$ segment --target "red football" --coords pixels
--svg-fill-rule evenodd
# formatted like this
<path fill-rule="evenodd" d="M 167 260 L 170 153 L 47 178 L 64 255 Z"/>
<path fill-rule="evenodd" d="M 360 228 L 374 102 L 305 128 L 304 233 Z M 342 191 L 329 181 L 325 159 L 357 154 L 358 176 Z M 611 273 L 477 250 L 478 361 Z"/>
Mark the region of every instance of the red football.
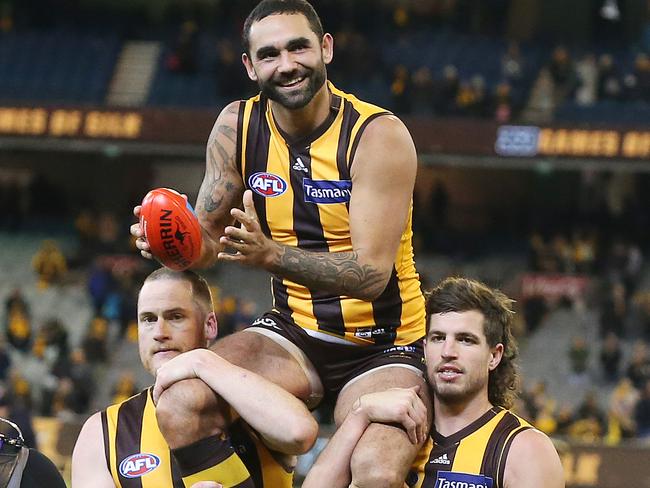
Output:
<path fill-rule="evenodd" d="M 176 270 L 184 270 L 200 258 L 202 238 L 201 227 L 192 207 L 180 193 L 168 188 L 157 188 L 147 193 L 142 202 L 140 223 L 144 231 L 145 237 L 151 249 L 151 253 L 166 267 Z"/>

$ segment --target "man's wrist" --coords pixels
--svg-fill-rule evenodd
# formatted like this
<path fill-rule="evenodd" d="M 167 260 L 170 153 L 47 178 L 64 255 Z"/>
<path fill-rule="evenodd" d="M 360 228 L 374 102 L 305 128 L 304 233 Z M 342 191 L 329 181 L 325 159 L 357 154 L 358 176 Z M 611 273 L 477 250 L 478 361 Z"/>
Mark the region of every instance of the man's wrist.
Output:
<path fill-rule="evenodd" d="M 371 422 L 367 410 L 363 402 L 363 396 L 355 401 L 352 406 L 350 413 L 351 416 L 358 421 L 364 423 L 368 426 Z"/>

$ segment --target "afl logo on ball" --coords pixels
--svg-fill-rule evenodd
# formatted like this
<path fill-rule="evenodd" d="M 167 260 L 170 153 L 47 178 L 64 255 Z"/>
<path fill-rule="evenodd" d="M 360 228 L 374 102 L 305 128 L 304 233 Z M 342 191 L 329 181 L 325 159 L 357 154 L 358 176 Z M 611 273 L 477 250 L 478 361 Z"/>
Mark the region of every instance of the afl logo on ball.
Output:
<path fill-rule="evenodd" d="M 152 471 L 158 467 L 160 463 L 160 459 L 156 455 L 145 453 L 137 453 L 126 458 L 120 463 L 119 468 L 121 475 L 127 478 L 135 478 L 140 477 Z"/>
<path fill-rule="evenodd" d="M 263 172 L 259 172 L 250 176 L 248 182 L 252 190 L 264 197 L 275 197 L 283 194 L 287 188 L 287 183 L 281 178 L 275 174 Z"/>

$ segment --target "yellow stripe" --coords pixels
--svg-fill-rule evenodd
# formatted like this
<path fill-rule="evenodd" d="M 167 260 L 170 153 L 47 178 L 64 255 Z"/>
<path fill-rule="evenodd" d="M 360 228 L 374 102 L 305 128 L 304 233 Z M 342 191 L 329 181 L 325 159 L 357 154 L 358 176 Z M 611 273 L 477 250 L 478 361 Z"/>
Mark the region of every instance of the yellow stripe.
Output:
<path fill-rule="evenodd" d="M 431 437 L 429 437 L 423 446 L 418 452 L 415 459 L 411 465 L 411 469 L 415 471 L 418 475 L 418 479 L 415 485 L 413 485 L 413 488 L 421 488 L 424 481 L 425 475 L 425 469 L 429 459 L 432 450 L 434 445 Z"/>
<path fill-rule="evenodd" d="M 183 478 L 184 485 L 189 487 L 200 481 L 212 480 L 222 484 L 224 488 L 231 488 L 245 481 L 250 478 L 249 472 L 237 454 L 233 454 L 222 462 L 205 470 Z"/>
<path fill-rule="evenodd" d="M 396 345 L 408 345 L 421 338 L 425 335 L 425 303 L 420 286 L 419 276 L 415 268 L 412 241 L 412 202 L 411 204 L 405 230 L 401 238 L 395 265 L 397 272 L 400 295 L 402 301 L 401 326 L 397 331 Z"/>
<path fill-rule="evenodd" d="M 269 450 L 259 438 L 257 434 L 246 426 L 245 428 L 249 435 L 253 439 L 260 462 L 262 474 L 262 485 L 255 488 L 292 488 L 293 484 L 293 473 L 287 472 L 273 456 Z"/>
<path fill-rule="evenodd" d="M 106 409 L 108 429 L 109 456 L 110 470 L 116 487 L 122 488 L 119 478 L 117 470 L 116 435 L 117 416 L 118 416 L 120 404 L 112 405 Z"/>
<path fill-rule="evenodd" d="M 140 447 L 140 453 L 154 454 L 160 458 L 160 464 L 157 468 L 141 477 L 142 485 L 143 488 L 156 488 L 172 485 L 171 464 L 169 447 L 161 433 L 156 419 L 155 410 L 155 406 L 148 392 L 147 395 L 147 401 L 145 407 L 143 416 L 142 435 Z"/>
<path fill-rule="evenodd" d="M 287 190 L 281 195 L 265 199 L 266 211 L 266 218 L 273 240 L 287 246 L 298 247 L 298 240 L 294 229 L 293 212 L 294 192 L 291 184 L 289 148 L 275 124 L 269 104 L 266 114 L 266 119 L 272 134 L 267 163 L 267 171 L 281 177 L 287 184 Z M 291 310 L 294 321 L 302 327 L 313 328 L 318 328 L 313 312 L 313 307 L 311 294 L 307 288 L 287 280 L 283 280 L 283 284 L 287 287 L 288 297 L 288 305 Z"/>
<path fill-rule="evenodd" d="M 461 441 L 455 455 L 451 471 L 472 474 L 480 474 L 480 469 L 490 437 L 500 420 L 506 415 L 507 411 L 503 410 L 487 423 L 473 434 Z"/>
<path fill-rule="evenodd" d="M 289 148 L 275 125 L 269 104 L 265 116 L 271 132 L 270 145 L 268 154 L 266 171 L 282 178 L 287 185 L 286 191 L 278 196 L 265 198 L 266 210 L 266 218 L 273 240 L 282 244 L 293 246 L 297 246 L 298 242 L 293 226 L 293 210 L 294 193 L 290 181 L 290 163 Z"/>
<path fill-rule="evenodd" d="M 241 145 L 241 174 L 245 176 L 246 164 L 246 144 L 252 110 L 255 102 L 259 100 L 259 96 L 257 96 L 251 99 L 250 99 L 245 102 L 245 107 L 244 111 L 242 124 Z"/>

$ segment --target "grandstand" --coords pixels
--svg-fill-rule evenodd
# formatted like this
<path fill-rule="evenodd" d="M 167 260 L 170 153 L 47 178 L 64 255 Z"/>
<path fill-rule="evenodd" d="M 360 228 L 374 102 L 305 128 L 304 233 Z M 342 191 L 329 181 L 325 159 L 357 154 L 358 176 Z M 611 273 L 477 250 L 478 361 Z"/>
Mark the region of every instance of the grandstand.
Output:
<path fill-rule="evenodd" d="M 647 486 L 609 481 L 628 479 L 605 456 L 644 456 L 650 427 L 636 408 L 650 374 L 650 270 L 647 263 L 650 192 L 650 9 L 642 0 L 617 0 L 618 18 L 603 18 L 601 1 L 577 2 L 568 13 L 562 0 L 424 1 L 314 0 L 337 43 L 330 78 L 343 89 L 392 110 L 404 118 L 416 141 L 421 162 L 414 201 L 414 224 L 417 264 L 426 286 L 448 275 L 475 276 L 516 297 L 525 393 L 519 406 L 523 415 L 563 442 L 569 487 Z M 214 118 L 227 101 L 256 92 L 240 64 L 239 30 L 252 1 L 211 0 L 148 2 L 26 0 L 0 0 L 0 274 L 0 320 L 3 338 L 0 347 L 0 387 L 31 412 L 41 444 L 66 473 L 75 433 L 89 414 L 109 404 L 116 395 L 143 387 L 151 380 L 141 369 L 133 340 L 134 290 L 151 266 L 139 257 L 128 235 L 132 208 L 151 187 L 170 186 L 195 198 L 203 172 L 204 145 Z M 237 330 L 270 303 L 266 274 L 224 265 L 207 273 L 217 292 L 223 330 Z M 586 455 L 601 456 L 603 465 L 592 480 L 581 479 L 576 463 Z M 628 426 L 617 402 L 625 377 L 635 383 L 627 413 L 640 421 Z M 602 354 L 609 333 L 616 335 L 614 359 L 607 363 Z M 62 386 L 66 379 L 88 386 L 83 395 L 71 395 Z M 586 414 L 582 399 L 594 391 L 599 412 Z M 642 462 L 636 479 L 650 480 L 650 473 Z M 306 456 L 300 463 L 302 475 L 314 456 Z M 325 431 L 329 412 L 321 412 Z"/>

